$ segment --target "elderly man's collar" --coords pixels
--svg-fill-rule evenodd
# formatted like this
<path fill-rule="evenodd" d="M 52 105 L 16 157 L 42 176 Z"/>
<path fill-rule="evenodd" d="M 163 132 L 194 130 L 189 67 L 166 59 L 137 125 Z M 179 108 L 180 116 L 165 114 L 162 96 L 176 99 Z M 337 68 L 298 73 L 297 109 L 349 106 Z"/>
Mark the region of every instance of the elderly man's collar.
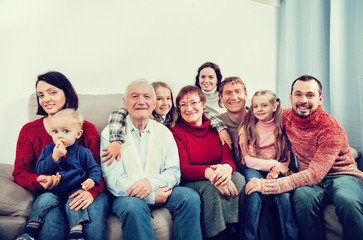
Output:
<path fill-rule="evenodd" d="M 149 125 L 150 118 L 147 122 L 147 123 L 143 130 L 142 128 L 141 130 L 136 127 L 138 126 L 135 126 L 131 119 L 129 115 L 128 114 L 126 118 L 127 124 L 130 128 L 131 133 L 132 131 L 136 131 L 140 133 L 143 132 L 149 132 L 150 130 L 150 123 Z"/>

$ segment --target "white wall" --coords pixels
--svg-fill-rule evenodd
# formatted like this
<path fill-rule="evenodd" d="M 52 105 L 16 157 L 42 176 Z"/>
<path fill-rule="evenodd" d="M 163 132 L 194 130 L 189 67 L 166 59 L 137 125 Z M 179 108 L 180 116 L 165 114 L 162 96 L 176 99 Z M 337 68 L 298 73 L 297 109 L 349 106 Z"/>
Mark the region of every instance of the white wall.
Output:
<path fill-rule="evenodd" d="M 0 5 L 0 75 L 1 87 L 0 150 L 1 154 L 0 163 L 14 163 L 16 142 L 20 129 L 27 121 L 27 99 L 34 90 L 36 76 L 49 70 L 58 70 L 66 75 L 79 93 L 123 93 L 126 83 L 140 77 L 153 81 L 160 80 L 169 83 L 176 95 L 181 87 L 188 84 L 193 84 L 197 69 L 204 61 L 213 61 L 220 66 L 223 76 L 240 76 L 245 82 L 250 95 L 260 88 L 276 90 L 277 41 L 279 8 L 248 0 L 185 0 L 181 1 L 169 0 L 135 0 L 131 1 L 65 0 L 1 0 Z"/>

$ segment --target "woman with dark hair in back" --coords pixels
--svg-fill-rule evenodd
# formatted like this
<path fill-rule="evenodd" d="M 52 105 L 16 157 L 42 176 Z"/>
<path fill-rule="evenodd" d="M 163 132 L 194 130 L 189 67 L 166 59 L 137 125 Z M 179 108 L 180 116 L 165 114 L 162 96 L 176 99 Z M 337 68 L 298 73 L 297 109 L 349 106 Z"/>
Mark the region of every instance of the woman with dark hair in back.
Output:
<path fill-rule="evenodd" d="M 206 62 L 199 67 L 198 72 L 195 79 L 195 85 L 202 90 L 205 95 L 206 99 L 206 110 L 217 116 L 227 111 L 225 108 L 219 104 L 219 87 L 221 83 L 222 79 L 222 75 L 219 67 L 217 64 L 210 62 Z"/>

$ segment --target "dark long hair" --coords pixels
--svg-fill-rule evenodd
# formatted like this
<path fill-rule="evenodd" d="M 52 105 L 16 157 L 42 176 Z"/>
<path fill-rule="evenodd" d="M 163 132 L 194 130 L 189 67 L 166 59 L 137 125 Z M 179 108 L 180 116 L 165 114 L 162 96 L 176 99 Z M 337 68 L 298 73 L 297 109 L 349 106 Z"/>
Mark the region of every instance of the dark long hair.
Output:
<path fill-rule="evenodd" d="M 72 85 L 65 75 L 59 72 L 55 71 L 50 71 L 46 73 L 38 76 L 35 86 L 36 88 L 40 81 L 43 81 L 60 89 L 64 92 L 66 101 L 65 102 L 65 106 L 64 104 L 63 109 L 68 108 L 72 108 L 76 110 L 78 109 L 78 98 L 76 93 Z M 37 113 L 38 115 L 42 115 L 44 116 L 48 115 L 40 105 L 39 102 L 39 98 L 37 97 L 38 108 Z"/>
<path fill-rule="evenodd" d="M 201 88 L 199 81 L 200 73 L 203 69 L 208 67 L 213 68 L 216 74 L 217 79 L 217 83 L 216 87 L 218 92 L 222 79 L 222 75 L 219 66 L 217 64 L 210 62 L 206 62 L 199 67 L 198 72 L 195 78 L 195 86 L 198 86 L 196 87 Z"/>

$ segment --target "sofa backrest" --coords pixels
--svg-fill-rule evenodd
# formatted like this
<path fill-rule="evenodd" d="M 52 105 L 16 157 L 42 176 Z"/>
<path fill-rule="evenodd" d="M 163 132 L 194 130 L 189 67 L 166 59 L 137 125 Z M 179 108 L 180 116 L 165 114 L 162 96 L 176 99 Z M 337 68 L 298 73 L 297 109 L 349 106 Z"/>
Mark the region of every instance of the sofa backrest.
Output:
<path fill-rule="evenodd" d="M 111 112 L 116 109 L 123 107 L 123 94 L 105 94 L 101 95 L 83 94 L 78 94 L 79 101 L 79 105 L 78 112 L 82 114 L 86 120 L 94 124 L 100 134 L 105 127 L 108 123 L 108 119 Z M 36 115 L 37 109 L 37 105 L 36 94 L 34 93 L 29 97 L 28 108 L 28 118 L 30 122 L 43 116 Z"/>

